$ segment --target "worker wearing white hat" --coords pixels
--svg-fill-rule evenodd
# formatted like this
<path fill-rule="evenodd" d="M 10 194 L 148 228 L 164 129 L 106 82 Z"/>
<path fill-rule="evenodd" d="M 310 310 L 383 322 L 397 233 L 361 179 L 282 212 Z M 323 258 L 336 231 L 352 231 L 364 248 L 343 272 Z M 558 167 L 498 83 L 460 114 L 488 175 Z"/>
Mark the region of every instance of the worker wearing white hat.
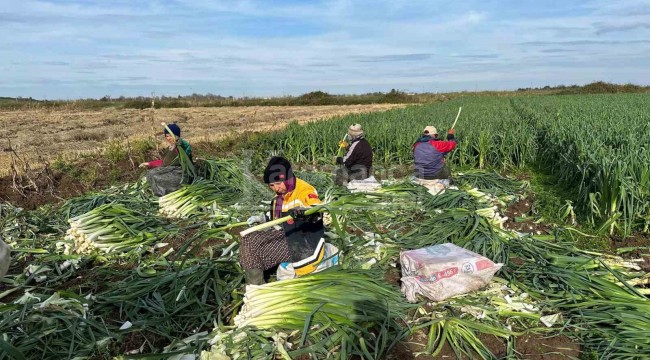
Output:
<path fill-rule="evenodd" d="M 349 142 L 342 142 L 340 147 L 347 147 L 347 153 L 342 157 L 337 157 L 336 163 L 343 166 L 338 170 L 335 177 L 335 181 L 337 185 L 348 185 L 354 182 L 364 181 L 378 184 L 374 178 L 372 168 L 373 154 L 372 149 L 369 143 L 365 138 L 364 130 L 360 124 L 353 124 L 348 128 L 347 135 Z"/>
<path fill-rule="evenodd" d="M 416 171 L 416 182 L 428 188 L 431 193 L 439 193 L 450 185 L 451 173 L 445 162 L 445 155 L 453 150 L 456 146 L 455 132 L 453 128 L 449 129 L 446 141 L 439 139 L 437 129 L 432 126 L 426 126 L 423 131 L 423 135 L 413 144 L 414 159 Z"/>

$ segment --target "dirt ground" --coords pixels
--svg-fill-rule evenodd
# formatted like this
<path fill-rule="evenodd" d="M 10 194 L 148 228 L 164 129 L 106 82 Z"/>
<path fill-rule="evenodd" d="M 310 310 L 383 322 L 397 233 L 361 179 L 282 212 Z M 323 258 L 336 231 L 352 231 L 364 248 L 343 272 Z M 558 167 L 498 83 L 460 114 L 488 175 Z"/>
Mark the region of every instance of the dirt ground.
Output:
<path fill-rule="evenodd" d="M 560 360 L 577 359 L 581 354 L 581 346 L 577 343 L 565 336 L 546 337 L 536 334 L 530 334 L 515 338 L 515 350 L 521 359 L 538 360 Z M 407 339 L 397 344 L 389 353 L 386 357 L 387 360 L 399 360 L 418 359 L 422 360 L 437 359 L 459 359 L 450 346 L 445 345 L 436 357 L 424 353 L 428 339 L 428 335 L 426 330 L 420 330 L 412 335 Z M 504 340 L 492 336 L 484 335 L 479 335 L 480 339 L 491 352 L 497 357 L 503 357 L 507 354 Z M 471 359 L 467 357 L 460 357 L 460 359 Z"/>
<path fill-rule="evenodd" d="M 192 142 L 209 141 L 223 138 L 233 133 L 250 132 L 259 132 L 280 129 L 293 120 L 302 123 L 321 120 L 343 115 L 387 110 L 407 106 L 402 104 L 376 104 L 372 105 L 260 107 L 182 108 L 147 110 L 127 109 L 106 109 L 95 111 L 44 110 L 0 111 L 0 176 L 9 174 L 11 154 L 10 146 L 22 156 L 32 160 L 38 160 L 39 155 L 50 161 L 58 157 L 69 158 L 81 154 L 95 152 L 103 148 L 106 143 L 112 141 L 133 141 L 149 137 L 162 131 L 160 122 L 177 123 L 183 130 L 183 136 Z"/>
<path fill-rule="evenodd" d="M 92 190 L 99 190 L 107 187 L 111 185 L 111 181 L 105 176 L 99 176 L 91 182 L 85 183 L 78 179 L 72 177 L 68 174 L 58 171 L 52 171 L 43 177 L 34 180 L 39 190 L 27 189 L 22 193 L 18 192 L 14 186 L 12 176 L 0 176 L 0 202 L 8 202 L 16 206 L 22 207 L 29 210 L 33 210 L 42 205 L 52 203 L 56 203 L 72 197 L 78 196 Z M 77 163 L 81 168 L 89 166 L 89 162 L 95 162 L 93 165 L 97 167 L 97 171 L 106 174 L 113 170 L 119 175 L 114 181 L 121 182 L 125 182 L 132 181 L 141 176 L 144 170 L 138 168 L 128 160 L 124 160 L 117 163 L 113 163 L 106 161 L 95 161 L 91 159 L 83 159 Z"/>
<path fill-rule="evenodd" d="M 623 248 L 638 248 L 631 251 L 626 252 L 620 255 L 625 258 L 638 259 L 644 260 L 639 265 L 643 271 L 650 272 L 650 235 L 641 233 L 636 233 L 629 237 L 630 238 L 623 239 L 616 237 L 611 240 L 611 245 L 614 250 L 617 250 Z"/>
<path fill-rule="evenodd" d="M 505 216 L 509 218 L 503 226 L 508 229 L 524 233 L 530 233 L 539 235 L 551 233 L 551 228 L 547 224 L 539 223 L 535 223 L 535 219 L 533 216 L 532 210 L 534 199 L 530 196 L 526 198 L 519 200 L 512 204 L 506 209 L 503 210 Z"/>

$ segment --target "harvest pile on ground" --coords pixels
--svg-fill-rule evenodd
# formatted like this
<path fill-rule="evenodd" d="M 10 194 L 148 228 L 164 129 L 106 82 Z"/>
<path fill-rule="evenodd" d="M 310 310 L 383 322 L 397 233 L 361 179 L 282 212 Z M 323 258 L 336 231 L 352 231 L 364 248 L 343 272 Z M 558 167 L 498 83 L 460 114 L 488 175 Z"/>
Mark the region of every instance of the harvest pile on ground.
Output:
<path fill-rule="evenodd" d="M 68 200 L 65 204 L 26 212 L 7 203 L 0 206 L 0 235 L 15 249 L 9 275 L 1 280 L 0 358 L 100 358 L 123 357 L 185 359 L 361 358 L 374 359 L 389 357 L 415 334 L 425 334 L 421 351 L 436 356 L 446 351 L 471 358 L 529 357 L 518 352 L 518 340 L 534 334 L 545 337 L 566 336 L 582 346 L 582 353 L 609 359 L 626 359 L 650 352 L 650 302 L 647 297 L 650 277 L 638 261 L 577 247 L 575 239 L 611 233 L 620 236 L 647 229 L 647 149 L 639 148 L 634 157 L 627 147 L 613 145 L 626 137 L 625 127 L 648 113 L 630 114 L 608 124 L 621 127 L 614 137 L 596 132 L 592 140 L 575 132 L 590 123 L 573 121 L 578 111 L 598 113 L 601 97 L 570 98 L 592 106 L 576 105 L 560 97 L 522 99 L 473 99 L 471 106 L 462 103 L 468 119 L 458 130 L 461 145 L 449 160 L 462 171 L 455 174 L 458 187 L 435 196 L 404 178 L 385 181 L 376 193 L 352 193 L 334 186 L 328 173 L 307 171 L 296 174 L 315 185 L 328 205 L 319 210 L 329 213 L 328 240 L 341 251 L 340 266 L 325 272 L 245 290 L 238 262 L 238 231 L 247 217 L 265 209 L 272 194 L 254 178 L 256 165 L 272 149 L 301 164 L 319 164 L 331 158 L 342 133 L 351 122 L 363 123 L 382 163 L 408 163 L 411 134 L 407 133 L 432 119 L 452 119 L 460 100 L 440 105 L 413 108 L 290 128 L 261 140 L 252 164 L 230 159 L 211 159 L 200 171 L 204 179 L 157 201 L 142 181 Z M 408 303 L 389 274 L 398 272 L 400 251 L 450 242 L 504 264 L 490 285 L 480 291 L 439 302 Z M 580 190 L 569 209 L 579 224 L 548 224 L 549 233 L 513 231 L 507 226 L 506 208 L 532 195 L 528 183 L 476 168 L 513 169 L 559 154 L 553 172 Z M 618 164 L 620 173 L 596 168 L 600 147 L 612 149 L 608 164 Z M 627 95 L 606 99 L 633 104 L 646 98 Z M 497 354 L 487 338 L 496 339 L 504 353 Z M 648 127 L 631 127 L 648 139 Z M 315 146 L 308 141 L 315 130 L 319 135 Z M 541 349 L 541 353 L 562 353 L 562 349 Z M 575 175 L 576 163 L 583 174 Z"/>

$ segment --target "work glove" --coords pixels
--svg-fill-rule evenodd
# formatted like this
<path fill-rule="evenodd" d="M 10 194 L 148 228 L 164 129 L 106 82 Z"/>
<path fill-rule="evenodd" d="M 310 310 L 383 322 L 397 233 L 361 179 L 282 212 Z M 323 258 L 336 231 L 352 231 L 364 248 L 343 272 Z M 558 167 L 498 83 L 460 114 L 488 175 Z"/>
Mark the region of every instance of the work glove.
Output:
<path fill-rule="evenodd" d="M 348 147 L 348 143 L 344 140 L 339 142 L 339 146 L 340 148 L 344 148 Z"/>
<path fill-rule="evenodd" d="M 305 214 L 305 210 L 306 212 L 307 208 L 301 207 L 297 207 L 289 210 L 289 214 L 292 218 L 297 219 L 303 220 L 307 217 Z"/>
<path fill-rule="evenodd" d="M 150 165 L 149 164 L 148 162 L 146 162 L 139 164 L 139 166 L 137 167 L 142 168 L 146 168 Z"/>
<path fill-rule="evenodd" d="M 450 129 L 449 129 L 447 133 L 453 135 L 455 134 L 455 130 L 452 128 Z"/>
<path fill-rule="evenodd" d="M 262 223 L 266 222 L 266 218 L 264 214 L 260 214 L 258 215 L 252 216 L 247 219 L 247 222 L 249 226 L 252 226 L 254 224 L 258 223 Z"/>
<path fill-rule="evenodd" d="M 306 215 L 305 212 L 310 208 L 299 207 L 298 208 L 294 208 L 290 210 L 289 209 L 289 213 L 294 219 L 299 220 L 305 222 L 314 223 L 318 222 L 321 218 L 321 214 L 318 212 L 312 213 L 314 214 Z"/>
<path fill-rule="evenodd" d="M 337 157 L 336 160 L 336 164 L 340 164 L 338 165 L 344 164 L 343 157 Z"/>

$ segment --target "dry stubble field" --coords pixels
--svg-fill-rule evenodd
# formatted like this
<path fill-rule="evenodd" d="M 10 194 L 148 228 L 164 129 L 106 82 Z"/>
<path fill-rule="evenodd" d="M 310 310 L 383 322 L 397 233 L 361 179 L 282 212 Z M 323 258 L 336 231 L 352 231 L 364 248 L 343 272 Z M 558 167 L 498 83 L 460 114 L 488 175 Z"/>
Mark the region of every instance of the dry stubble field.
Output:
<path fill-rule="evenodd" d="M 100 151 L 108 141 L 131 141 L 148 137 L 160 131 L 160 122 L 177 122 L 181 127 L 185 138 L 193 142 L 215 140 L 234 133 L 267 131 L 280 129 L 293 120 L 302 123 L 321 120 L 353 113 L 359 113 L 388 110 L 406 105 L 386 104 L 371 105 L 263 107 L 183 108 L 167 109 L 156 109 L 152 120 L 150 109 L 141 110 L 133 109 L 106 109 L 95 111 L 37 110 L 6 111 L 0 112 L 0 140 L 0 175 L 7 175 L 10 169 L 11 159 L 10 144 L 23 157 L 39 164 L 39 155 L 46 160 L 53 160 L 60 156 L 70 158 L 80 154 Z"/>

